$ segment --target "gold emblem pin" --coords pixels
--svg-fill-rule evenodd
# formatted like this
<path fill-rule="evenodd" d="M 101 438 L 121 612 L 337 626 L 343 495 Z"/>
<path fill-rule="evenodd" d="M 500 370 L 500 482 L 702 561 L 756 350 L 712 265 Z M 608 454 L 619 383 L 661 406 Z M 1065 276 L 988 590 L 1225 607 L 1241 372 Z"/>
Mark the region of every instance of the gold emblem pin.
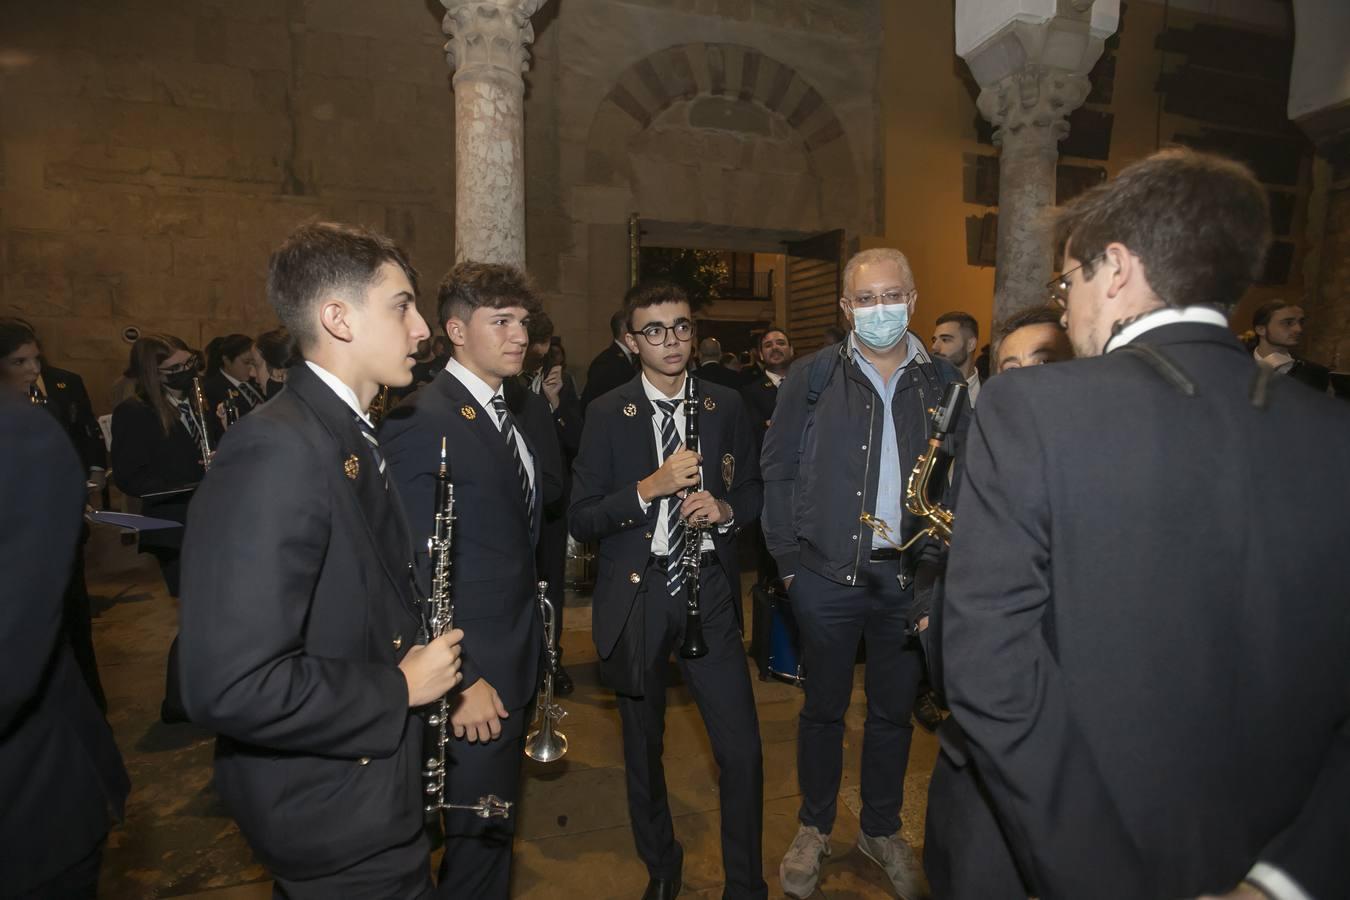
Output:
<path fill-rule="evenodd" d="M 472 421 L 476 419 L 477 411 L 473 406 L 466 405 L 461 408 L 461 415 L 467 420 Z"/>
<path fill-rule="evenodd" d="M 360 468 L 360 464 L 357 456 L 352 453 L 344 462 L 344 474 L 351 480 L 356 480 L 359 474 Z"/>
<path fill-rule="evenodd" d="M 66 383 L 62 382 L 57 382 L 55 386 L 59 389 L 64 389 L 67 387 Z"/>
<path fill-rule="evenodd" d="M 703 404 L 705 409 L 710 412 L 716 409 L 717 405 L 713 398 L 709 396 L 705 396 Z"/>
<path fill-rule="evenodd" d="M 728 453 L 722 457 L 721 464 L 721 471 L 725 488 L 729 493 L 734 479 L 735 465 L 735 459 L 732 454 Z"/>
<path fill-rule="evenodd" d="M 631 418 L 636 416 L 637 412 L 636 404 L 630 403 L 623 408 L 624 415 Z"/>
<path fill-rule="evenodd" d="M 637 572 L 632 572 L 629 577 L 630 583 L 635 584 L 639 584 L 641 581 L 641 577 Z"/>

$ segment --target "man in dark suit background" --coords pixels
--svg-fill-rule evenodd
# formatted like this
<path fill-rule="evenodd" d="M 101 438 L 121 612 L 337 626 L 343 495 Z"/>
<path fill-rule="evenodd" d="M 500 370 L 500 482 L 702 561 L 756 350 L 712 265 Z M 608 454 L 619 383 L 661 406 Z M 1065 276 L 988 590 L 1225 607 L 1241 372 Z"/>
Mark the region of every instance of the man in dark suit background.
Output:
<path fill-rule="evenodd" d="M 610 324 L 613 341 L 590 362 L 581 398 L 582 412 L 597 398 L 632 379 L 638 367 L 637 357 L 628 348 L 624 341 L 624 334 L 626 327 L 626 315 L 623 309 L 619 309 L 611 317 Z"/>
<path fill-rule="evenodd" d="M 1076 199 L 1058 220 L 1066 272 L 1053 284 L 1078 361 L 1000 375 L 986 387 L 969 436 L 939 633 L 946 695 L 1025 881 L 981 898 L 1175 898 L 1232 890 L 1232 897 L 1350 897 L 1350 803 L 1350 623 L 1343 600 L 1350 573 L 1343 537 L 1350 490 L 1340 476 L 1350 421 L 1335 402 L 1260 369 L 1228 330 L 1226 316 L 1259 272 L 1270 238 L 1264 190 L 1243 166 L 1215 157 L 1176 149 L 1156 154 Z M 1271 515 L 1251 486 L 1275 459 L 1284 473 L 1280 492 L 1298 521 Z"/>
<path fill-rule="evenodd" d="M 742 375 L 723 364 L 723 353 L 720 342 L 715 338 L 709 337 L 701 340 L 698 347 L 698 365 L 694 372 L 701 382 L 717 384 L 737 390 L 745 383 Z"/>
<path fill-rule="evenodd" d="M 770 326 L 759 339 L 759 351 L 763 367 L 763 374 L 741 387 L 741 393 L 750 414 L 757 440 L 761 445 L 776 405 L 778 390 L 791 365 L 794 355 L 790 340 L 785 330 L 776 326 Z"/>
<path fill-rule="evenodd" d="M 441 698 L 459 679 L 458 631 L 419 645 L 423 616 L 407 573 L 412 558 L 409 532 L 366 410 L 381 386 L 410 381 L 413 351 L 428 332 L 415 304 L 415 273 L 402 250 L 386 237 L 353 226 L 320 223 L 301 226 L 272 254 L 267 295 L 278 316 L 297 340 L 305 361 L 289 369 L 286 390 L 230 430 L 192 504 L 183 552 L 183 597 L 180 632 L 182 691 L 191 720 L 218 733 L 214 784 L 284 898 L 425 898 L 431 896 L 429 842 L 424 832 L 422 718 L 413 710 Z"/>
<path fill-rule="evenodd" d="M 0 392 L 0 505 L 13 520 L 0 544 L 0 570 L 5 573 L 4 601 L 0 605 L 0 798 L 0 889 L 6 896 L 91 898 L 96 896 L 103 844 L 112 821 L 122 817 L 129 782 L 110 729 L 83 680 L 63 633 L 63 596 L 78 546 L 85 492 L 83 471 L 68 439 L 46 414 Z"/>
<path fill-rule="evenodd" d="M 448 752 L 447 791 L 460 798 L 491 793 L 511 803 L 518 797 L 524 736 L 529 726 L 544 639 L 536 597 L 536 552 L 544 503 L 554 502 L 562 491 L 557 441 L 543 399 L 522 389 L 520 416 L 511 411 L 503 385 L 521 372 L 528 342 L 527 321 L 540 304 L 524 274 L 507 265 L 462 262 L 449 271 L 438 290 L 438 318 L 454 349 L 445 370 L 392 412 L 380 429 L 393 477 L 408 512 L 423 591 L 429 588 L 429 561 L 424 549 L 433 525 L 433 485 L 444 439 L 455 500 L 451 585 L 456 621 L 464 627 L 464 685 L 450 715 L 455 735 Z M 445 813 L 446 846 L 442 864 L 441 897 L 508 898 L 515 818 L 484 820 L 462 810 Z"/>
<path fill-rule="evenodd" d="M 644 900 L 670 900 L 681 891 L 683 850 L 675 839 L 662 762 L 668 659 L 685 641 L 686 588 L 681 559 L 691 520 L 704 522 L 700 573 L 702 622 L 708 655 L 693 659 L 677 658 L 686 683 L 704 719 L 718 768 L 725 898 L 767 897 L 761 862 L 763 776 L 759 731 L 741 635 L 739 573 L 734 544 L 735 533 L 758 515 L 762 490 L 751 429 L 737 392 L 714 384 L 698 384 L 699 453 L 683 446 L 689 430 L 683 400 L 694 328 L 684 291 L 671 284 L 651 283 L 631 288 L 625 302 L 629 322 L 628 347 L 641 358 L 642 374 L 598 401 L 588 416 L 574 470 L 574 499 L 569 515 L 571 532 L 578 540 L 600 542 L 599 569 L 593 603 L 593 633 L 607 682 L 616 689 L 621 717 L 630 818 L 638 853 L 650 872 Z"/>

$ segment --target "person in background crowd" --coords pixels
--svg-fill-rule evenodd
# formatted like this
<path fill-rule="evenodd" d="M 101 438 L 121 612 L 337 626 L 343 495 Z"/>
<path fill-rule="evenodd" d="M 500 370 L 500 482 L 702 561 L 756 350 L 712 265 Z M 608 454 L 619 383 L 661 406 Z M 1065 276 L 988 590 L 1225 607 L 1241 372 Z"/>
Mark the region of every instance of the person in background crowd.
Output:
<path fill-rule="evenodd" d="M 1273 300 L 1259 306 L 1253 315 L 1252 326 L 1257 338 L 1257 344 L 1253 351 L 1255 360 L 1280 374 L 1284 374 L 1317 390 L 1325 392 L 1330 381 L 1330 370 L 1298 356 L 1296 352 L 1302 343 L 1306 317 L 1302 307 L 1282 300 Z"/>
<path fill-rule="evenodd" d="M 716 338 L 709 337 L 701 340 L 698 346 L 698 364 L 694 372 L 699 379 L 738 390 L 742 382 L 739 373 L 727 367 L 724 363 L 725 358 L 720 343 Z"/>
<path fill-rule="evenodd" d="M 255 373 L 264 395 L 268 400 L 277 395 L 285 386 L 288 369 L 300 362 L 300 356 L 294 340 L 287 329 L 281 327 L 259 335 L 255 344 Z"/>
<path fill-rule="evenodd" d="M 96 898 L 103 850 L 111 823 L 122 819 L 130 783 L 108 724 L 93 701 L 63 633 L 63 599 L 80 541 L 81 515 L 86 498 L 81 462 L 59 425 L 16 391 L 0 390 L 0 504 L 9 522 L 0 545 L 0 572 L 4 573 L 3 601 L 0 605 L 0 799 L 0 894 L 20 898 Z"/>
<path fill-rule="evenodd" d="M 971 406 L 975 405 L 981 385 L 981 377 L 976 368 L 976 349 L 978 345 L 979 331 L 978 322 L 969 314 L 958 310 L 942 314 L 937 320 L 930 348 L 933 356 L 943 358 L 957 368 L 968 385 L 968 395 Z"/>
<path fill-rule="evenodd" d="M 788 335 L 781 327 L 770 325 L 760 338 L 758 348 L 763 368 L 763 375 L 740 390 L 750 415 L 757 442 L 761 445 L 773 414 L 779 390 L 793 360 L 794 352 Z"/>
<path fill-rule="evenodd" d="M 581 399 L 583 414 L 592 401 L 613 389 L 632 380 L 635 376 L 638 364 L 636 355 L 632 354 L 624 342 L 625 312 L 620 308 L 611 316 L 610 325 L 613 340 L 590 363 Z"/>
<path fill-rule="evenodd" d="M 996 372 L 1000 373 L 1009 370 L 1071 359 L 1073 353 L 1063 321 L 1063 311 L 1057 307 L 1045 306 L 1025 310 L 1000 324 L 995 336 L 994 355 L 997 361 Z"/>
<path fill-rule="evenodd" d="M 254 340 L 245 334 L 233 333 L 211 341 L 206 375 L 202 384 L 208 406 L 216 414 L 212 417 L 213 427 L 223 429 L 226 425 L 249 413 L 264 402 L 264 394 L 256 385 Z M 212 436 L 218 439 L 220 432 Z"/>

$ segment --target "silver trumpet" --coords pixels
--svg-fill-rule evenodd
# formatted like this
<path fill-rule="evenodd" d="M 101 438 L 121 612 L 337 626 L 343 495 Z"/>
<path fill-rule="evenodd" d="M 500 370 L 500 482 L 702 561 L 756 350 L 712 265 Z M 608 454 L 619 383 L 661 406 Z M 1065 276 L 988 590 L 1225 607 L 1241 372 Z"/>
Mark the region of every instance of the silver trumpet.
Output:
<path fill-rule="evenodd" d="M 445 437 L 441 446 L 441 458 L 435 486 L 435 515 L 433 532 L 427 543 L 433 567 L 431 595 L 428 600 L 428 630 L 430 640 L 441 636 L 454 629 L 454 606 L 450 588 L 450 573 L 454 512 L 454 492 L 448 471 Z M 458 804 L 446 800 L 446 750 L 449 740 L 450 708 L 448 694 L 432 705 L 427 721 L 431 735 L 431 748 L 423 770 L 426 816 L 437 816 L 441 810 L 457 810 L 473 812 L 479 819 L 505 818 L 509 815 L 512 803 L 491 794 L 480 797 L 475 804 Z"/>
<path fill-rule="evenodd" d="M 537 727 L 527 735 L 524 752 L 527 757 L 537 762 L 546 763 L 556 761 L 566 754 L 568 747 L 567 737 L 556 726 L 567 713 L 554 699 L 554 675 L 558 660 L 558 624 L 553 605 L 546 595 L 548 586 L 548 581 L 539 581 L 537 597 L 543 621 L 547 653 L 546 672 L 537 700 L 536 717 Z"/>

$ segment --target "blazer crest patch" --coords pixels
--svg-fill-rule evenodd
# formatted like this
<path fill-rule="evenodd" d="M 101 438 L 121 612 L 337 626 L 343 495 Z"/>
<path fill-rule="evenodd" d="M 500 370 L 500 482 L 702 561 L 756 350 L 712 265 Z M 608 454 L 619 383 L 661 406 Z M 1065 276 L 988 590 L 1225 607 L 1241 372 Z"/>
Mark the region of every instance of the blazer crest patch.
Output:
<path fill-rule="evenodd" d="M 460 411 L 462 416 L 467 420 L 472 421 L 476 419 L 477 415 L 477 411 L 473 406 L 465 404 Z"/>
<path fill-rule="evenodd" d="M 344 462 L 343 467 L 344 473 L 347 478 L 354 481 L 358 478 L 360 470 L 360 465 L 358 457 L 352 453 Z"/>
<path fill-rule="evenodd" d="M 703 402 L 704 409 L 710 412 L 716 409 L 717 405 L 714 399 L 710 396 L 705 396 Z"/>
<path fill-rule="evenodd" d="M 67 387 L 66 383 L 62 382 L 57 382 L 56 387 L 63 390 Z"/>

